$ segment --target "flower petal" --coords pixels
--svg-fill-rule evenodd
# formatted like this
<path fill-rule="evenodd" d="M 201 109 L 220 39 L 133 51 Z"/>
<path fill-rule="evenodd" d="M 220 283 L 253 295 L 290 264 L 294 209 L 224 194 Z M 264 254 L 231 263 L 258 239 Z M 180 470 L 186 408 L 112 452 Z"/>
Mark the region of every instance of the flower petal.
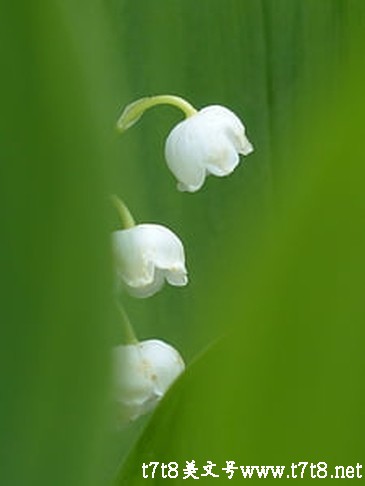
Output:
<path fill-rule="evenodd" d="M 138 231 L 134 231 L 137 227 L 116 231 L 112 233 L 113 251 L 118 273 L 126 285 L 132 287 L 136 288 L 148 285 L 153 281 L 154 273 L 154 267 L 151 261 L 146 258 L 143 243 L 141 246 L 141 239 Z"/>
<path fill-rule="evenodd" d="M 140 343 L 142 350 L 143 356 L 148 362 L 153 363 L 154 372 L 154 376 L 153 378 L 155 387 L 154 389 L 157 395 L 158 394 L 164 395 L 167 390 L 176 379 L 185 369 L 185 364 L 177 350 L 170 345 L 162 341 L 154 339 L 151 339 Z"/>
<path fill-rule="evenodd" d="M 118 419 L 119 425 L 123 425 L 152 410 L 178 376 L 184 371 L 185 365 L 178 351 L 168 344 L 159 340 L 153 339 L 130 345 L 115 346 L 113 352 L 114 391 L 116 404 L 118 408 Z"/>
<path fill-rule="evenodd" d="M 134 420 L 139 416 L 149 411 L 154 404 L 153 397 L 156 399 L 154 391 L 154 385 L 150 378 L 152 372 L 150 364 L 143 356 L 142 350 L 139 345 L 123 345 L 113 348 L 113 361 L 115 396 L 119 409 L 120 422 L 122 423 Z"/>
<path fill-rule="evenodd" d="M 188 282 L 187 272 L 185 268 L 186 267 L 175 267 L 165 272 L 165 276 L 168 283 L 174 286 L 185 286 Z"/>
<path fill-rule="evenodd" d="M 191 137 L 191 133 L 193 129 L 190 124 L 185 123 L 195 117 L 195 115 L 190 118 L 178 124 L 170 133 L 167 138 L 165 146 L 165 157 L 169 168 L 179 182 L 177 186 L 180 191 L 194 192 L 201 188 L 205 181 L 206 171 L 204 167 L 200 161 L 205 157 L 199 154 L 202 145 L 196 137 Z"/>
<path fill-rule="evenodd" d="M 168 166 L 178 180 L 178 189 L 194 192 L 201 188 L 204 182 L 206 175 L 210 173 L 219 176 L 229 175 L 239 163 L 239 154 L 248 155 L 253 149 L 245 134 L 244 126 L 237 116 L 230 110 L 222 106 L 214 105 L 206 107 L 178 124 L 170 133 L 166 141 L 165 150 L 165 155 Z"/>
<path fill-rule="evenodd" d="M 187 284 L 187 271 L 185 267 L 185 258 L 183 246 L 180 240 L 174 233 L 164 226 L 152 224 L 141 224 L 128 229 L 115 232 L 113 236 L 113 244 L 118 276 L 133 296 L 143 298 L 151 296 L 162 288 L 165 279 L 172 285 L 181 286 Z"/>
<path fill-rule="evenodd" d="M 211 151 L 210 155 L 206 160 L 206 168 L 208 172 L 216 176 L 221 177 L 226 176 L 232 173 L 239 163 L 239 156 L 232 143 L 228 142 L 226 138 L 220 142 L 219 139 L 223 137 L 218 136 L 215 141 L 215 143 L 211 145 Z"/>

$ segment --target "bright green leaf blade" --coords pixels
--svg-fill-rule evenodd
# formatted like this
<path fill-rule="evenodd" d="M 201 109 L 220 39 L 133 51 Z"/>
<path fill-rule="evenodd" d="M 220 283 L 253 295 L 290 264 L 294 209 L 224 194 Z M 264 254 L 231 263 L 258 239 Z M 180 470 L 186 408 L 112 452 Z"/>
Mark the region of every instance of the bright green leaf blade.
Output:
<path fill-rule="evenodd" d="M 25 485 L 100 485 L 105 452 L 107 415 L 105 406 L 109 391 L 110 315 L 109 237 L 106 225 L 106 186 L 113 157 L 111 142 L 114 112 L 111 108 L 111 83 L 108 71 L 110 66 L 106 49 L 105 14 L 97 2 L 89 2 L 87 7 L 71 2 L 9 2 L 2 9 L 0 24 L 2 70 L 0 135 L 1 169 L 1 318 L 0 357 L 1 394 L 0 403 L 0 482 L 6 486 Z"/>

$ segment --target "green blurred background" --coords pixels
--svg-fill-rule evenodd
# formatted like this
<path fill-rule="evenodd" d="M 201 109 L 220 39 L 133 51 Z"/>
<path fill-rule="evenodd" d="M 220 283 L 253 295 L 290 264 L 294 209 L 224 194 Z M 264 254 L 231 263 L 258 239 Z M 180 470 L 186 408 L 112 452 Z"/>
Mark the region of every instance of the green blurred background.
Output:
<path fill-rule="evenodd" d="M 199 468 L 210 459 L 222 468 L 226 463 L 269 465 L 305 461 L 349 465 L 364 462 L 364 320 L 365 174 L 363 148 L 365 3 L 361 0 L 114 0 L 79 2 L 49 0 L 3 5 L 0 26 L 2 70 L 1 179 L 2 264 L 0 362 L 0 485 L 110 485 L 118 471 L 117 484 L 143 484 L 141 463 L 151 461 L 180 461 L 181 471 L 187 460 L 195 459 Z M 184 240 L 191 283 L 183 290 L 169 287 L 147 301 L 125 299 L 125 306 L 140 338 L 158 337 L 176 345 L 191 366 L 152 417 L 146 417 L 122 432 L 114 433 L 109 406 L 109 349 L 120 340 L 119 324 L 112 312 L 109 234 L 117 222 L 106 198 L 112 191 L 124 198 L 138 222 L 158 222 L 172 228 Z M 115 132 L 115 122 L 123 106 L 141 96 L 167 93 L 184 96 L 198 108 L 217 103 L 233 109 L 243 120 L 256 150 L 226 179 L 211 177 L 197 194 L 179 194 L 163 159 L 164 139 L 182 115 L 171 107 L 155 108 L 122 137 Z M 214 481 L 228 481 L 223 474 Z"/>

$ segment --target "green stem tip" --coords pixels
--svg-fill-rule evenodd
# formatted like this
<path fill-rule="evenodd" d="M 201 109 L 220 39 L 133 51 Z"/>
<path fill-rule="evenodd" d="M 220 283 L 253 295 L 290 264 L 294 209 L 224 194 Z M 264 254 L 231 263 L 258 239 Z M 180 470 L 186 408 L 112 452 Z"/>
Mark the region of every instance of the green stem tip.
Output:
<path fill-rule="evenodd" d="M 128 345 L 131 344 L 138 344 L 138 340 L 134 331 L 133 327 L 123 306 L 118 302 L 117 305 L 120 315 L 122 323 L 123 329 L 123 342 Z"/>
<path fill-rule="evenodd" d="M 131 213 L 126 205 L 119 197 L 115 195 L 111 195 L 110 198 L 114 206 L 117 211 L 122 225 L 124 229 L 127 229 L 135 226 L 136 224 L 134 219 Z"/>
<path fill-rule="evenodd" d="M 142 98 L 126 106 L 117 123 L 117 128 L 120 132 L 124 132 L 138 121 L 146 110 L 154 106 L 162 104 L 168 104 L 176 107 L 183 111 L 186 117 L 189 117 L 197 113 L 197 110 L 187 101 L 180 97 L 172 95 L 159 95 L 155 96 Z"/>

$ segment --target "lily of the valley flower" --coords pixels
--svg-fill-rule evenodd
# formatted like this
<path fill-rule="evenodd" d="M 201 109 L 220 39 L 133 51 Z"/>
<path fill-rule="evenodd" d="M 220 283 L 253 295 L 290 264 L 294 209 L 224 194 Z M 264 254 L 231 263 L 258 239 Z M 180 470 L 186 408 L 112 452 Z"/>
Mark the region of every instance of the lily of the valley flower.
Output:
<path fill-rule="evenodd" d="M 119 422 L 122 425 L 134 420 L 153 409 L 179 375 L 184 371 L 185 367 L 184 361 L 176 349 L 163 341 L 152 339 L 133 344 L 116 346 L 113 351 L 113 367 L 115 387 L 115 398 L 117 403 Z"/>
<path fill-rule="evenodd" d="M 140 99 L 128 105 L 124 110 L 117 123 L 117 127 L 120 132 L 124 132 L 138 121 L 146 110 L 160 104 L 171 104 L 184 112 L 186 119 L 178 124 L 170 133 L 165 143 L 165 155 L 168 166 L 178 181 L 178 189 L 182 191 L 195 192 L 201 188 L 207 175 L 212 174 L 220 177 L 230 175 L 239 163 L 239 155 L 248 155 L 253 151 L 253 147 L 246 136 L 245 127 L 237 116 L 230 110 L 222 106 L 216 105 L 208 106 L 198 111 L 187 101 L 179 97 L 171 95 L 160 95 Z"/>
<path fill-rule="evenodd" d="M 115 231 L 112 235 L 113 250 L 118 277 L 132 296 L 143 298 L 151 296 L 161 289 L 166 279 L 169 284 L 176 286 L 184 286 L 188 282 L 183 245 L 179 238 L 170 230 L 163 226 L 155 224 L 141 224 L 122 230 Z"/>
<path fill-rule="evenodd" d="M 233 172 L 239 162 L 239 154 L 248 155 L 253 151 L 253 147 L 246 136 L 244 126 L 238 117 L 231 111 L 223 106 L 213 105 L 204 108 L 178 124 L 170 133 L 166 141 L 165 150 L 165 155 L 168 166 L 178 181 L 178 190 L 194 192 L 201 188 L 207 175 L 225 176 Z"/>

